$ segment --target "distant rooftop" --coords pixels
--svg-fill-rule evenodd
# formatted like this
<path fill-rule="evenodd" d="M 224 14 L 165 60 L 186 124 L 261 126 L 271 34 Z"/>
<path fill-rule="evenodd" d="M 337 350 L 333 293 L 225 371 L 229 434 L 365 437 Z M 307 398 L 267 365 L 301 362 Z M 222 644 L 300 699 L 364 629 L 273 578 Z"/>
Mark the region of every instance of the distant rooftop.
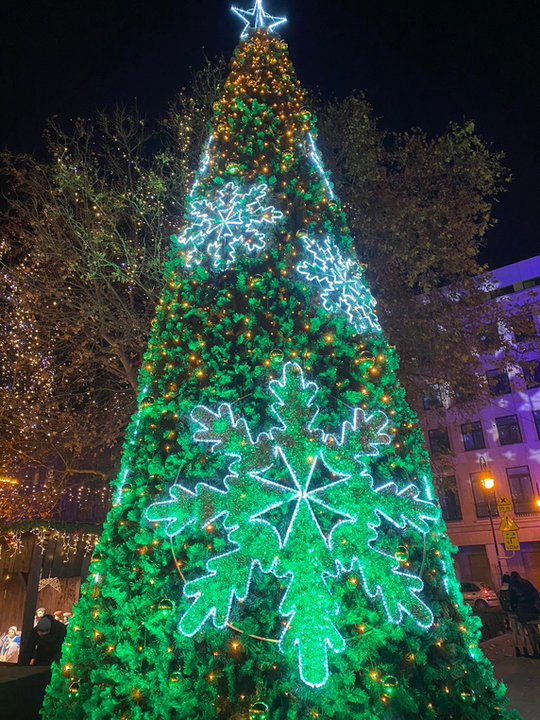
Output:
<path fill-rule="evenodd" d="M 490 271 L 491 279 L 491 294 L 493 298 L 508 295 L 525 290 L 538 287 L 540 290 L 540 254 L 531 258 Z"/>

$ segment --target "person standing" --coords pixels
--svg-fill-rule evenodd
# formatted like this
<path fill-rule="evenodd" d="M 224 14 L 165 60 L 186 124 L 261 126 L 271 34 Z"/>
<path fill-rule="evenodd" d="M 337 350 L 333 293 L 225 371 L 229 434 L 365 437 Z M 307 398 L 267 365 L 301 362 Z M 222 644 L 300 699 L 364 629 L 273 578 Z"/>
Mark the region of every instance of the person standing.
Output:
<path fill-rule="evenodd" d="M 511 610 L 516 614 L 517 620 L 528 635 L 531 642 L 533 657 L 540 658 L 540 636 L 538 632 L 538 622 L 540 618 L 540 594 L 531 582 L 521 577 L 519 573 L 515 571 L 510 574 L 509 591 L 509 599 Z M 524 655 L 528 655 L 527 648 Z"/>

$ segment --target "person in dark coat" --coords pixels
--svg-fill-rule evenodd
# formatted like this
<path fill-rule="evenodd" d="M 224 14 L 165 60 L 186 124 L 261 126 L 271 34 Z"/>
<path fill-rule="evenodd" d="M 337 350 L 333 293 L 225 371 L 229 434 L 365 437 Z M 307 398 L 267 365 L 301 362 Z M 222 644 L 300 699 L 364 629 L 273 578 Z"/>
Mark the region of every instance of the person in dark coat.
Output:
<path fill-rule="evenodd" d="M 66 635 L 66 626 L 62 623 L 57 621 L 51 615 L 45 614 L 38 622 L 31 632 L 21 655 L 21 663 L 25 665 L 32 665 L 49 666 L 54 662 L 60 660 L 62 644 Z"/>
<path fill-rule="evenodd" d="M 515 613 L 518 621 L 526 630 L 531 642 L 533 655 L 535 657 L 540 657 L 540 636 L 538 632 L 538 622 L 540 618 L 540 595 L 531 582 L 521 577 L 519 573 L 515 571 L 511 573 L 509 587 L 509 600 L 512 612 Z"/>

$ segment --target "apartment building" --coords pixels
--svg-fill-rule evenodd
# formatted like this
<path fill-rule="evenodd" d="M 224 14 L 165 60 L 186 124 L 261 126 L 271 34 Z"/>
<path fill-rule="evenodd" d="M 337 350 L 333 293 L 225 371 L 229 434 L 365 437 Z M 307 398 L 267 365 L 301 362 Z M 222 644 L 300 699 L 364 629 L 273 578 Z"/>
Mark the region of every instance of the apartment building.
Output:
<path fill-rule="evenodd" d="M 427 444 L 437 469 L 435 477 L 442 509 L 452 542 L 457 546 L 456 569 L 461 580 L 480 580 L 499 588 L 499 565 L 504 572 L 516 570 L 540 587 L 540 505 L 540 435 L 540 255 L 493 271 L 489 302 L 501 303 L 503 310 L 512 310 L 512 319 L 495 331 L 506 334 L 519 352 L 519 361 L 505 372 L 490 366 L 489 355 L 485 361 L 485 371 L 491 401 L 478 409 L 467 413 L 447 405 L 443 390 L 435 386 L 425 398 L 422 422 Z M 506 549 L 500 523 L 518 533 L 508 538 L 509 546 L 520 549 Z M 485 488 L 486 469 L 495 483 L 492 491 Z M 505 507 L 500 502 L 502 498 L 509 501 Z"/>

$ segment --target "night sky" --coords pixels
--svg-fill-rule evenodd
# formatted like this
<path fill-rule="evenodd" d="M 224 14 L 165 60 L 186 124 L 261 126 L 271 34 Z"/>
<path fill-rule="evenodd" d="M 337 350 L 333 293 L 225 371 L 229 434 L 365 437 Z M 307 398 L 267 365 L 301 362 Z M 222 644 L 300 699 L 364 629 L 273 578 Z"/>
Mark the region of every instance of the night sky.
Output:
<path fill-rule="evenodd" d="M 540 182 L 538 168 L 540 155 L 540 3 L 535 0 L 335 0 L 266 0 L 266 9 L 276 15 L 286 14 L 290 21 L 283 31 L 303 85 L 311 89 L 320 88 L 324 96 L 343 95 L 356 89 L 365 91 L 384 129 L 405 130 L 417 125 L 431 134 L 443 132 L 449 120 L 473 119 L 481 135 L 496 148 L 504 151 L 515 181 L 495 212 L 501 221 L 491 233 L 483 259 L 495 267 L 540 253 Z M 190 73 L 204 64 L 204 57 L 230 56 L 238 39 L 242 24 L 230 11 L 226 0 L 4 0 L 0 13 L 0 81 L 2 92 L 0 147 L 43 155 L 42 130 L 48 117 L 70 118 L 92 114 L 97 109 L 136 102 L 140 110 L 147 115 L 161 115 L 176 91 L 189 82 Z M 248 7 L 252 0 L 237 0 L 237 5 Z"/>

